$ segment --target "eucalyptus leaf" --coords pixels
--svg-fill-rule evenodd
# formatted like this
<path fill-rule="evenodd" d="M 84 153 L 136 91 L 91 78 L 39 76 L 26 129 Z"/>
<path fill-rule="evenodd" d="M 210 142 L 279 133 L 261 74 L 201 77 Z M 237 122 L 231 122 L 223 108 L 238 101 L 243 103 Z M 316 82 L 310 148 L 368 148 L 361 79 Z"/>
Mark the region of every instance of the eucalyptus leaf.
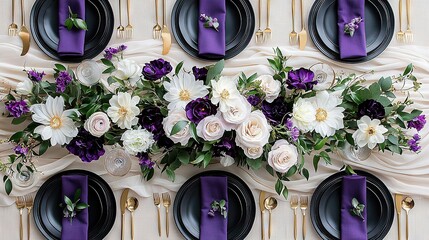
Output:
<path fill-rule="evenodd" d="M 183 120 L 179 121 L 173 126 L 173 127 L 170 134 L 171 136 L 176 134 L 184 129 L 189 123 L 189 121 Z"/>

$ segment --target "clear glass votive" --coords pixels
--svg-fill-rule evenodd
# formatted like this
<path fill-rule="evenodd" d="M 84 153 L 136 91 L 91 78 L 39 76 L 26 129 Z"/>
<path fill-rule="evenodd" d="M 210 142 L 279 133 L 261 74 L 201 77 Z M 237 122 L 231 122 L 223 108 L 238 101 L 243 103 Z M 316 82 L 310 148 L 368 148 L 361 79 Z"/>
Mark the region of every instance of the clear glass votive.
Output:
<path fill-rule="evenodd" d="M 115 148 L 110 151 L 106 154 L 105 161 L 105 167 L 108 173 L 114 176 L 123 176 L 127 174 L 130 171 L 131 167 L 131 159 L 130 155 L 120 148 Z"/>
<path fill-rule="evenodd" d="M 87 86 L 91 86 L 98 83 L 102 75 L 102 71 L 99 65 L 96 61 L 92 60 L 84 60 L 77 68 L 76 74 L 78 79 L 82 84 Z"/>

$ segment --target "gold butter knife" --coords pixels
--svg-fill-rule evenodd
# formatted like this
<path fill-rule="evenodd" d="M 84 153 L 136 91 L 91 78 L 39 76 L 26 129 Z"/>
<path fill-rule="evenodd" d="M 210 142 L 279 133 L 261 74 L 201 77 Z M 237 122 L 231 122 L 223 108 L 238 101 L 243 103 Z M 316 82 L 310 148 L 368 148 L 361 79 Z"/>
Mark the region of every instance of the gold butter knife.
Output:
<path fill-rule="evenodd" d="M 400 220 L 402 209 L 402 203 L 403 195 L 401 194 L 395 194 L 395 204 L 397 216 L 398 232 L 398 240 L 402 239 L 401 238 L 401 227 Z"/>
<path fill-rule="evenodd" d="M 262 240 L 266 239 L 264 237 L 265 230 L 264 232 L 264 221 L 265 205 L 265 192 L 263 191 L 261 191 L 259 197 L 259 204 L 261 215 L 261 238 Z"/>
<path fill-rule="evenodd" d="M 125 219 L 125 215 L 127 204 L 128 195 L 129 189 L 127 188 L 128 189 L 124 189 L 121 195 L 120 202 L 120 207 L 122 216 L 121 221 L 121 239 L 124 240 L 124 231 Z"/>
<path fill-rule="evenodd" d="M 303 0 L 301 0 L 301 23 L 302 29 L 298 34 L 299 49 L 303 51 L 306 45 L 307 39 L 307 33 L 305 29 L 304 14 L 304 4 Z"/>
<path fill-rule="evenodd" d="M 163 42 L 163 49 L 162 54 L 165 55 L 170 51 L 171 45 L 171 35 L 166 25 L 166 0 L 164 0 L 163 3 L 163 25 L 161 33 L 161 37 Z"/>
<path fill-rule="evenodd" d="M 24 0 L 21 0 L 21 19 L 22 23 L 21 28 L 18 34 L 22 41 L 23 46 L 21 56 L 22 56 L 26 55 L 29 49 L 30 43 L 30 35 L 25 25 L 25 21 Z"/>

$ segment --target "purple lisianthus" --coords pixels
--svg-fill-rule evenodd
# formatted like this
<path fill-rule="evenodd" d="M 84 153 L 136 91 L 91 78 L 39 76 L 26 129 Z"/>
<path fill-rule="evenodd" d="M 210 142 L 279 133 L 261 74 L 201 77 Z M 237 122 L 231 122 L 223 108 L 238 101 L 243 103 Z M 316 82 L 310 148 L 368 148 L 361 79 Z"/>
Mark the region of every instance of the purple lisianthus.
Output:
<path fill-rule="evenodd" d="M 151 161 L 150 157 L 149 157 L 148 153 L 138 153 L 137 157 L 139 158 L 139 164 L 142 168 L 143 167 L 150 169 L 153 169 L 155 162 Z"/>
<path fill-rule="evenodd" d="M 205 97 L 206 98 L 198 98 L 188 103 L 185 108 L 187 118 L 192 122 L 196 124 L 197 124 L 203 119 L 208 116 L 213 115 L 215 115 L 217 111 L 217 107 L 211 103 L 209 99 Z"/>
<path fill-rule="evenodd" d="M 18 101 L 12 100 L 5 104 L 5 108 L 9 111 L 12 116 L 16 118 L 20 117 L 30 111 L 28 106 L 26 102 L 23 100 Z"/>
<path fill-rule="evenodd" d="M 139 116 L 139 120 L 138 122 L 142 127 L 150 132 L 154 135 L 154 140 L 158 142 L 159 138 L 165 135 L 163 128 L 162 122 L 163 120 L 163 116 L 160 109 L 157 107 L 152 106 L 150 107 L 144 108 Z"/>
<path fill-rule="evenodd" d="M 418 131 L 420 131 L 425 126 L 426 122 L 426 120 L 425 115 L 420 115 L 409 121 L 407 122 L 408 128 L 414 128 Z"/>
<path fill-rule="evenodd" d="M 367 116 L 372 119 L 383 119 L 385 116 L 385 110 L 382 104 L 375 100 L 371 99 L 369 99 L 359 104 L 357 114 L 357 118 L 359 119 L 363 116 Z"/>
<path fill-rule="evenodd" d="M 261 98 L 256 95 L 249 95 L 251 96 L 247 97 L 247 101 L 253 106 L 257 106 L 261 101 Z"/>
<path fill-rule="evenodd" d="M 161 58 L 160 59 L 151 61 L 149 63 L 145 63 L 145 65 L 143 68 L 142 73 L 145 79 L 148 80 L 155 81 L 160 79 L 168 74 L 172 71 L 172 67 L 170 63 Z"/>
<path fill-rule="evenodd" d="M 74 138 L 71 141 L 66 147 L 69 152 L 75 155 L 80 157 L 83 162 L 90 162 L 94 160 L 98 160 L 102 156 L 104 155 L 105 151 L 103 147 L 104 138 L 98 138 L 93 136 L 83 128 L 80 128 L 78 135 Z"/>
<path fill-rule="evenodd" d="M 34 70 L 29 70 L 31 71 L 27 71 L 28 78 L 32 81 L 35 82 L 40 82 L 46 74 L 43 72 L 38 72 Z"/>
<path fill-rule="evenodd" d="M 128 47 L 125 45 L 120 45 L 119 47 L 115 48 L 110 47 L 104 50 L 105 54 L 104 52 L 104 58 L 108 60 L 111 60 L 115 54 L 117 54 L 125 50 Z"/>
<path fill-rule="evenodd" d="M 293 70 L 289 71 L 288 75 L 288 79 L 286 80 L 287 88 L 290 89 L 301 89 L 306 91 L 308 90 L 312 90 L 314 85 L 318 83 L 314 78 L 314 72 L 308 69 L 302 68 L 301 68 L 297 70 Z"/>
<path fill-rule="evenodd" d="M 225 136 L 221 138 L 221 139 L 218 143 L 214 144 L 213 149 L 213 154 L 218 157 L 222 155 L 222 153 L 223 153 L 232 157 L 235 157 L 237 153 L 236 152 L 236 144 L 234 139 L 233 141 L 233 138 L 226 136 Z"/>
<path fill-rule="evenodd" d="M 16 145 L 18 146 L 15 146 L 14 150 L 16 154 L 22 155 L 26 155 L 28 153 L 29 149 L 28 147 L 25 147 L 21 145 Z"/>
<path fill-rule="evenodd" d="M 62 71 L 58 73 L 58 77 L 56 79 L 56 91 L 61 93 L 65 91 L 67 86 L 71 83 L 72 79 L 72 76 L 66 71 Z"/>
<path fill-rule="evenodd" d="M 298 128 L 293 126 L 293 121 L 288 118 L 286 121 L 285 125 L 293 141 L 296 142 L 298 139 L 300 133 Z"/>
<path fill-rule="evenodd" d="M 280 97 L 275 99 L 272 103 L 265 101 L 262 102 L 262 111 L 265 116 L 271 124 L 275 126 L 280 124 L 285 123 L 287 115 L 290 113 L 288 105 L 284 98 Z"/>
<path fill-rule="evenodd" d="M 205 81 L 207 76 L 208 70 L 207 68 L 203 67 L 204 68 L 199 68 L 195 66 L 192 69 L 193 75 L 194 75 L 196 80 L 201 80 Z"/>
<path fill-rule="evenodd" d="M 409 146 L 411 151 L 416 152 L 420 150 L 421 148 L 422 147 L 418 145 L 421 138 L 418 134 L 415 134 L 411 139 L 407 141 L 407 143 Z"/>

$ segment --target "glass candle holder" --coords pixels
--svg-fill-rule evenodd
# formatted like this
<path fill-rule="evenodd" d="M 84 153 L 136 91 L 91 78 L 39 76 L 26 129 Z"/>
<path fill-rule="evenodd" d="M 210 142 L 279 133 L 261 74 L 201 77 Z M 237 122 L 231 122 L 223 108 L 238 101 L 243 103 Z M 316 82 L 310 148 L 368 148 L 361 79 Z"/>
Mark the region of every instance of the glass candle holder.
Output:
<path fill-rule="evenodd" d="M 113 149 L 106 154 L 105 161 L 105 167 L 108 173 L 114 176 L 123 176 L 127 174 L 130 171 L 131 167 L 131 160 L 130 155 L 123 150 L 124 149 L 117 148 Z"/>
<path fill-rule="evenodd" d="M 77 68 L 76 74 L 78 79 L 82 84 L 87 86 L 91 86 L 98 83 L 102 75 L 102 71 L 99 65 L 96 61 L 92 60 L 84 60 Z"/>

